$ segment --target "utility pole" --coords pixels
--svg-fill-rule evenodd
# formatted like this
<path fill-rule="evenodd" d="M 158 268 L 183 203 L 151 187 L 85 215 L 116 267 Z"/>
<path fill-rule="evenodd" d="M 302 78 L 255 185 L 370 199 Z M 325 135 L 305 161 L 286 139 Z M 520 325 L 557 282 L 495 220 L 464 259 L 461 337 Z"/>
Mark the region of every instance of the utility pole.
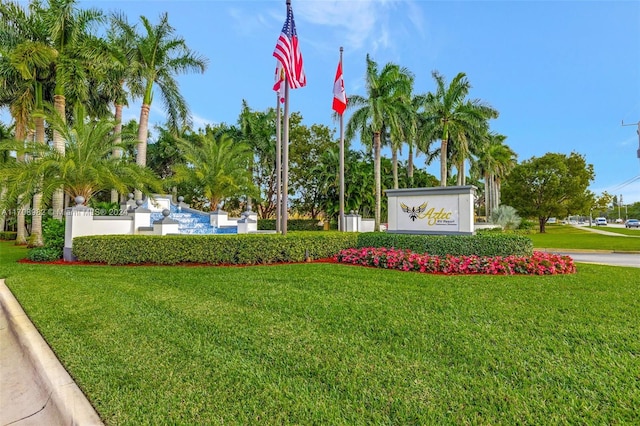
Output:
<path fill-rule="evenodd" d="M 637 156 L 640 160 L 640 121 L 639 121 L 636 123 L 630 123 L 626 124 L 625 125 L 624 120 L 622 120 L 622 126 L 636 126 L 636 124 L 638 128 L 637 131 L 639 143 L 637 152 Z"/>

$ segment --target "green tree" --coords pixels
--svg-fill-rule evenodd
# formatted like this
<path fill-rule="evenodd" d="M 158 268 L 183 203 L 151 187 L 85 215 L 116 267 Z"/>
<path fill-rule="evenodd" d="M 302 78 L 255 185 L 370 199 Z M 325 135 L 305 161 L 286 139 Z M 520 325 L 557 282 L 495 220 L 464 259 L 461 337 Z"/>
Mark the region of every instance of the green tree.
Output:
<path fill-rule="evenodd" d="M 103 78 L 96 84 L 102 98 L 107 105 L 113 105 L 115 122 L 114 131 L 116 135 L 122 134 L 122 116 L 123 108 L 129 105 L 129 101 L 142 96 L 142 89 L 140 80 L 135 72 L 135 68 L 131 66 L 135 59 L 135 45 L 136 33 L 128 23 L 125 16 L 120 13 L 112 13 L 110 21 L 110 26 L 107 33 L 107 47 L 109 54 L 113 59 L 105 69 Z M 120 197 L 116 190 L 111 190 L 111 202 L 118 202 Z M 116 159 L 123 155 L 123 150 L 114 147 L 112 154 Z M 117 139 L 114 141 L 117 146 L 121 141 Z"/>
<path fill-rule="evenodd" d="M 587 164 L 583 156 L 573 152 L 569 156 L 557 153 L 548 153 L 541 157 L 534 157 L 515 166 L 502 186 L 502 196 L 504 203 L 515 208 L 521 217 L 534 217 L 538 219 L 540 232 L 544 234 L 546 221 L 551 217 L 564 217 L 570 212 L 581 212 L 593 205 L 593 194 L 587 189 L 594 177 L 593 165 Z"/>
<path fill-rule="evenodd" d="M 33 1 L 27 10 L 18 3 L 14 2 L 0 3 L 0 96 L 1 104 L 9 109 L 14 122 L 15 141 L 24 142 L 28 134 L 32 132 L 34 120 L 34 110 L 43 108 L 43 86 L 47 82 L 48 68 L 56 53 L 46 45 L 47 35 L 46 26 L 43 20 L 44 15 L 40 3 Z M 17 211 L 17 233 L 16 244 L 20 245 L 27 244 L 25 222 L 26 224 L 25 212 L 30 205 L 28 199 L 21 199 Z M 44 122 L 40 119 L 36 119 L 36 139 L 44 142 Z M 35 217 L 36 245 L 41 238 L 40 217 Z M 38 211 L 41 197 L 36 194 L 34 211 Z M 18 161 L 26 161 L 24 155 L 18 155 Z"/>
<path fill-rule="evenodd" d="M 371 160 L 363 153 L 349 149 L 347 144 L 345 148 L 345 210 L 347 214 L 352 211 L 372 210 L 375 206 L 375 190 L 373 182 L 373 168 Z M 330 221 L 337 222 L 339 211 L 339 147 L 336 143 L 321 154 L 318 162 L 311 170 L 311 174 L 316 177 L 314 182 L 317 186 L 316 195 L 316 200 L 319 207 Z"/>
<path fill-rule="evenodd" d="M 49 75 L 49 68 L 57 56 L 56 52 L 45 44 L 40 42 L 24 41 L 13 49 L 9 56 L 11 63 L 24 79 L 33 87 L 34 101 L 32 117 L 35 128 L 35 139 L 37 143 L 45 144 L 44 102 L 43 93 L 43 88 Z M 41 193 L 37 193 L 33 196 L 32 205 L 32 220 L 30 246 L 43 246 L 42 231 L 42 207 L 43 197 Z"/>
<path fill-rule="evenodd" d="M 253 153 L 251 162 L 252 178 L 259 191 L 254 202 L 259 219 L 275 217 L 276 207 L 276 126 L 276 111 L 270 108 L 265 111 L 257 111 L 251 110 L 246 100 L 243 100 L 238 122 L 241 134 L 241 140 L 249 146 Z M 294 130 L 301 120 L 300 114 L 293 113 L 290 117 L 290 129 Z"/>
<path fill-rule="evenodd" d="M 177 164 L 173 167 L 174 171 L 172 181 L 178 183 L 189 183 L 197 188 L 202 195 L 208 202 L 211 211 L 215 210 L 225 198 L 252 195 L 256 192 L 252 183 L 250 165 L 252 153 L 250 147 L 241 142 L 235 142 L 227 133 L 217 134 L 209 133 L 198 138 L 199 142 L 180 140 L 179 147 L 185 161 L 185 164 Z"/>
<path fill-rule="evenodd" d="M 168 118 L 167 124 L 170 131 L 175 132 L 190 126 L 190 115 L 186 100 L 181 94 L 175 76 L 189 71 L 204 72 L 207 66 L 207 60 L 191 51 L 183 38 L 175 35 L 175 29 L 168 23 L 168 13 L 161 14 L 159 24 L 154 25 L 144 16 L 139 17 L 145 33 L 135 36 L 135 49 L 130 66 L 133 74 L 142 88 L 142 103 L 139 122 L 139 129 L 136 160 L 139 165 L 146 166 L 147 143 L 149 124 L 149 114 L 156 86 L 165 107 Z M 131 33 L 136 31 L 123 20 L 114 20 L 124 33 Z"/>
<path fill-rule="evenodd" d="M 59 132 L 65 142 L 65 153 L 63 154 L 54 147 L 37 143 L 20 144 L 15 141 L 4 143 L 0 146 L 1 151 L 15 150 L 20 154 L 28 156 L 28 161 L 12 163 L 11 167 L 0 169 L 0 180 L 7 179 L 7 195 L 3 201 L 4 205 L 40 192 L 46 197 L 51 196 L 55 190 L 62 187 L 66 195 L 74 199 L 81 195 L 87 202 L 100 191 L 116 188 L 120 193 L 126 193 L 135 188 L 147 194 L 151 194 L 162 190 L 161 182 L 147 169 L 130 162 L 111 157 L 111 151 L 114 145 L 113 120 L 107 119 L 87 119 L 83 108 L 79 104 L 75 109 L 73 125 L 67 125 L 65 120 L 55 111 L 48 112 L 46 119 L 55 130 Z M 125 134 L 122 139 L 127 139 Z"/>
<path fill-rule="evenodd" d="M 614 200 L 614 196 L 610 194 L 606 191 L 603 191 L 600 195 L 596 197 L 592 207 L 592 210 L 596 212 L 599 217 L 606 217 L 608 211 Z"/>
<path fill-rule="evenodd" d="M 66 106 L 68 97 L 73 103 L 82 102 L 87 102 L 92 85 L 89 83 L 96 78 L 90 75 L 99 69 L 98 60 L 100 54 L 104 53 L 104 43 L 90 32 L 104 20 L 102 12 L 96 8 L 86 9 L 77 8 L 77 0 L 48 0 L 48 8 L 43 10 L 43 17 L 48 33 L 48 40 L 57 53 L 57 59 L 54 64 L 55 84 L 53 100 L 55 109 L 60 117 L 65 121 L 67 115 Z M 54 218 L 62 220 L 62 212 L 64 205 L 63 188 L 53 193 L 52 205 Z M 60 132 L 54 126 L 53 137 L 53 146 L 63 155 L 67 143 Z"/>
<path fill-rule="evenodd" d="M 345 136 L 347 140 L 352 140 L 356 133 L 360 133 L 360 139 L 365 146 L 372 144 L 374 156 L 375 206 L 375 230 L 380 231 L 381 205 L 381 138 L 386 135 L 387 127 L 399 121 L 402 113 L 399 107 L 406 99 L 407 94 L 411 94 L 412 75 L 408 70 L 392 63 L 388 63 L 379 71 L 378 64 L 367 55 L 366 60 L 366 76 L 365 74 L 367 96 L 353 95 L 348 98 L 348 109 L 356 108 L 346 125 Z"/>
<path fill-rule="evenodd" d="M 450 154 L 456 163 L 459 175 L 464 174 L 464 160 L 468 157 L 469 149 L 469 138 L 478 137 L 487 130 L 487 119 L 498 117 L 497 111 L 490 106 L 477 99 L 469 100 L 467 98 L 471 86 L 466 77 L 465 73 L 460 73 L 447 85 L 443 76 L 435 70 L 432 75 L 436 83 L 436 93 L 428 93 L 424 100 L 424 123 L 429 129 L 429 133 L 436 134 L 441 139 L 440 156 L 440 186 L 446 186 L 449 171 L 448 158 Z"/>
<path fill-rule="evenodd" d="M 505 144 L 506 136 L 490 132 L 488 132 L 483 144 L 476 150 L 476 159 L 472 166 L 472 172 L 475 173 L 484 180 L 484 197 L 485 211 L 488 219 L 491 215 L 492 211 L 500 205 L 500 200 L 501 182 L 510 172 L 517 163 L 517 155 L 509 146 Z"/>
<path fill-rule="evenodd" d="M 291 126 L 289 158 L 290 163 L 289 170 L 290 186 L 294 196 L 291 201 L 293 207 L 302 215 L 308 215 L 315 220 L 322 210 L 319 203 L 320 195 L 320 188 L 318 184 L 318 177 L 314 171 L 315 166 L 320 163 L 322 154 L 334 147 L 339 147 L 337 143 L 332 139 L 333 135 L 328 126 L 314 124 L 309 127 L 301 125 Z"/>

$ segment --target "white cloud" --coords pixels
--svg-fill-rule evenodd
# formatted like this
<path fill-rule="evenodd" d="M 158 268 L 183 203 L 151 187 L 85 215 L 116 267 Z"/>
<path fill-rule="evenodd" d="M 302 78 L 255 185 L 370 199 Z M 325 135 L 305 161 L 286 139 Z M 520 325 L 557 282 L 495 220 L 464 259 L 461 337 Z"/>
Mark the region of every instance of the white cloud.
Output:
<path fill-rule="evenodd" d="M 195 130 L 200 129 L 204 129 L 207 125 L 211 126 L 215 126 L 217 124 L 213 121 L 198 115 L 192 113 L 192 120 L 193 124 L 192 128 Z"/>
<path fill-rule="evenodd" d="M 297 20 L 301 19 L 321 26 L 332 27 L 341 34 L 345 41 L 345 45 L 354 50 L 363 48 L 370 49 L 386 48 L 391 47 L 395 26 L 392 14 L 397 7 L 406 8 L 411 17 L 411 21 L 418 31 L 423 34 L 422 23 L 422 17 L 420 9 L 412 2 L 393 0 L 333 0 L 331 1 L 318 1 L 298 2 L 294 11 Z"/>

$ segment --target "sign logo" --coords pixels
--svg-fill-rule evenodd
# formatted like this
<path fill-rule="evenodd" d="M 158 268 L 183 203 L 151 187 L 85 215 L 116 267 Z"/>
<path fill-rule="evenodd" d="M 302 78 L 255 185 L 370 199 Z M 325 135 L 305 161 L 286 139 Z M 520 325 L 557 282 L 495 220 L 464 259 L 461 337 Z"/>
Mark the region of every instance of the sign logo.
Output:
<path fill-rule="evenodd" d="M 403 203 L 400 203 L 401 209 L 402 207 L 403 212 L 408 213 L 411 220 L 414 221 L 417 219 L 419 214 L 424 212 L 426 210 L 428 202 L 424 202 L 424 203 L 417 207 L 410 207 Z"/>

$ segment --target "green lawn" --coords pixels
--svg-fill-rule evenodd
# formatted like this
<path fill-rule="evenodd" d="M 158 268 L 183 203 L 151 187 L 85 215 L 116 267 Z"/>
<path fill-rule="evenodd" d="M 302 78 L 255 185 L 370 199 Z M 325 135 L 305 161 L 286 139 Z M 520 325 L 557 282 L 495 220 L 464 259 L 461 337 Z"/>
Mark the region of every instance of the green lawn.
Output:
<path fill-rule="evenodd" d="M 619 233 L 619 236 L 604 235 L 579 227 L 564 225 L 547 225 L 545 234 L 535 233 L 526 236 L 533 240 L 536 249 L 550 248 L 598 250 L 629 251 L 636 251 L 640 252 L 640 232 L 635 229 L 610 228 L 600 227 L 596 229 L 600 230 Z"/>
<path fill-rule="evenodd" d="M 640 305 L 640 269 L 578 264 L 578 274 L 562 276 L 439 276 L 320 263 L 253 267 L 134 267 L 29 265 L 15 263 L 25 252 L 7 243 L 1 243 L 0 274 L 107 424 L 543 424 L 637 424 L 640 420 L 640 332 L 637 324 Z"/>

